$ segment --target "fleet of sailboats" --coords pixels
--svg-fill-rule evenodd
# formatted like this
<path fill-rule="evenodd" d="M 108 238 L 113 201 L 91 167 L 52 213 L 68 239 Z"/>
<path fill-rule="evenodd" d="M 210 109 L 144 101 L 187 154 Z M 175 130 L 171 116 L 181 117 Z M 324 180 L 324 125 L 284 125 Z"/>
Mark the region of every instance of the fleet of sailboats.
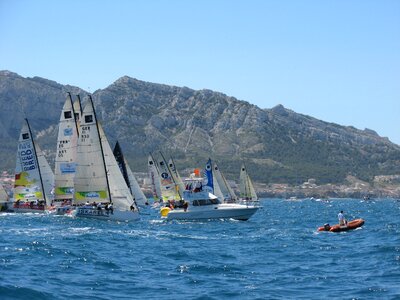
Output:
<path fill-rule="evenodd" d="M 203 172 L 203 177 L 194 177 L 185 179 L 185 191 L 183 192 L 183 196 L 180 200 L 171 202 L 169 207 L 163 207 L 160 212 L 162 216 L 168 219 L 189 220 L 218 219 L 228 219 L 247 220 L 260 208 L 256 205 L 233 203 L 223 203 L 216 194 L 220 194 L 222 198 L 223 196 L 217 181 L 215 180 L 213 164 L 211 159 L 209 159 Z"/>
<path fill-rule="evenodd" d="M 68 213 L 75 217 L 80 217 L 120 221 L 131 221 L 140 219 L 139 207 L 148 207 L 148 200 L 141 189 L 126 159 L 118 142 L 112 150 L 102 127 L 97 118 L 92 99 L 89 95 L 83 110 L 79 95 L 74 102 L 69 92 L 60 114 L 54 174 L 43 153 L 35 142 L 27 119 L 25 119 L 19 136 L 15 174 L 15 182 L 11 204 L 7 206 L 8 210 L 18 212 L 55 212 L 62 214 Z M 162 205 L 160 212 L 162 217 L 169 219 L 218 219 L 231 218 L 241 220 L 247 220 L 260 208 L 253 203 L 258 199 L 251 181 L 243 164 L 240 174 L 240 198 L 237 197 L 216 163 L 209 159 L 202 173 L 182 180 L 173 159 L 166 160 L 160 151 L 160 159 L 155 159 L 151 153 L 148 158 L 148 166 L 151 189 L 154 202 Z M 8 194 L 0 186 L 0 203 L 9 201 Z"/>

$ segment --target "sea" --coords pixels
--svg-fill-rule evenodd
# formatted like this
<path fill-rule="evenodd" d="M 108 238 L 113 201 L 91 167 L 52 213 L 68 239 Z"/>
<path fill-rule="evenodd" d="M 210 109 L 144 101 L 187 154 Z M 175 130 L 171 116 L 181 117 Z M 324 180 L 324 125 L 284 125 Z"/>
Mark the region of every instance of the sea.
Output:
<path fill-rule="evenodd" d="M 171 221 L 161 220 L 156 210 L 144 209 L 142 219 L 132 223 L 123 223 L 49 215 L 0 213 L 0 299 L 348 299 L 400 299 L 400 201 L 393 199 L 368 200 L 348 199 L 286 201 L 279 199 L 264 199 L 260 201 L 261 209 L 248 221 L 223 220 L 205 221 Z M 364 218 L 365 225 L 355 230 L 341 233 L 317 232 L 317 228 L 325 223 L 337 224 L 337 214 L 342 209 L 347 219 Z"/>

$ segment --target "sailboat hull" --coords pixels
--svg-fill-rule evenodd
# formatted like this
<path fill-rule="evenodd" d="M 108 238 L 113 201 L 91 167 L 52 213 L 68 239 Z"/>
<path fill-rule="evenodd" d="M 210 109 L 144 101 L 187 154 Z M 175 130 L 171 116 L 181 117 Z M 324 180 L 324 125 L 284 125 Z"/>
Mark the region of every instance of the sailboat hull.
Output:
<path fill-rule="evenodd" d="M 31 205 L 28 203 L 17 205 L 15 203 L 9 202 L 7 206 L 8 210 L 9 211 L 17 213 L 46 213 L 45 206 L 41 205 Z"/>
<path fill-rule="evenodd" d="M 123 211 L 115 210 L 112 212 L 104 210 L 99 210 L 95 208 L 91 208 L 79 207 L 72 212 L 72 215 L 76 217 L 80 217 L 105 220 L 120 221 L 135 221 L 140 219 L 139 213 L 136 210 L 135 212 L 131 211 Z"/>
<path fill-rule="evenodd" d="M 252 206 L 248 206 L 236 204 L 220 204 L 218 205 L 209 205 L 201 207 L 195 207 L 189 208 L 186 212 L 182 209 L 176 209 L 169 211 L 166 217 L 169 220 L 193 220 L 216 219 L 233 219 L 246 221 L 253 215 L 255 214 L 259 207 Z"/>

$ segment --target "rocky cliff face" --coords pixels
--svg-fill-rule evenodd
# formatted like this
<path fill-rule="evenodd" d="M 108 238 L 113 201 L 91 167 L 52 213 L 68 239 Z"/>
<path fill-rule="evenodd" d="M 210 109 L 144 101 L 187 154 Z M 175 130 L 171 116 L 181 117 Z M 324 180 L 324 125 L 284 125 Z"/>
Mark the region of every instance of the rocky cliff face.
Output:
<path fill-rule="evenodd" d="M 148 152 L 161 150 L 168 155 L 173 155 L 179 168 L 190 168 L 203 165 L 207 158 L 211 157 L 218 161 L 221 169 L 231 178 L 238 178 L 239 168 L 242 161 L 246 162 L 254 179 L 264 182 L 285 182 L 298 183 L 314 177 L 321 183 L 342 181 L 350 174 L 370 181 L 376 175 L 390 175 L 400 173 L 400 147 L 381 137 L 371 130 L 361 130 L 321 121 L 314 118 L 296 113 L 279 105 L 271 109 L 263 109 L 220 93 L 207 90 L 196 91 L 185 87 L 177 87 L 145 82 L 124 76 L 105 89 L 96 91 L 93 96 L 98 116 L 101 120 L 111 143 L 119 140 L 125 154 L 135 170 L 140 171 L 145 170 Z M 0 163 L 1 168 L 14 168 L 16 140 L 24 114 L 29 117 L 34 132 L 39 133 L 39 142 L 50 154 L 54 153 L 58 118 L 67 91 L 83 95 L 83 91 L 76 87 L 64 86 L 48 80 L 39 78 L 24 78 L 4 70 L 0 75 L 0 135 L 6 142 L 0 146 L 3 159 Z"/>

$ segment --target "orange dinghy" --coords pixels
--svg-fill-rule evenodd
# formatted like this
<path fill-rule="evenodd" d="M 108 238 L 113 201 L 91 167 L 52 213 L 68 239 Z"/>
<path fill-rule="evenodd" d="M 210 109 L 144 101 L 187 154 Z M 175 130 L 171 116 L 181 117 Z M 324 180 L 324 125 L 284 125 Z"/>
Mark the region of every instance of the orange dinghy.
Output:
<path fill-rule="evenodd" d="M 341 226 L 338 224 L 331 226 L 329 224 L 325 224 L 325 225 L 318 228 L 318 231 L 325 231 L 338 232 L 352 230 L 362 226 L 365 222 L 363 219 L 356 219 L 347 223 L 347 225 L 343 226 Z"/>

